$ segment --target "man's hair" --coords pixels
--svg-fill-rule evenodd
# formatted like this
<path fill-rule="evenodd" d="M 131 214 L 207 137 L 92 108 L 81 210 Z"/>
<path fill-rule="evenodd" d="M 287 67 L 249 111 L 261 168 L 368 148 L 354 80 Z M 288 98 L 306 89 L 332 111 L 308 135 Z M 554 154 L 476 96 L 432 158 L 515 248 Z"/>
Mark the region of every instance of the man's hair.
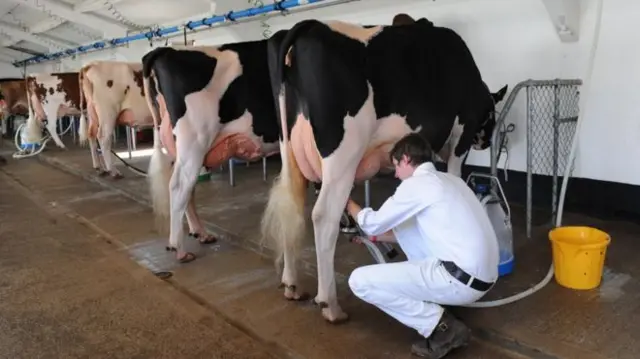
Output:
<path fill-rule="evenodd" d="M 402 160 L 403 156 L 406 156 L 410 165 L 415 166 L 428 162 L 433 162 L 433 151 L 428 141 L 420 135 L 416 133 L 411 133 L 399 140 L 394 146 L 389 153 L 391 162 L 394 159 L 399 162 Z"/>
<path fill-rule="evenodd" d="M 394 26 L 403 25 L 409 25 L 415 23 L 415 21 L 412 17 L 405 13 L 400 13 L 395 16 L 392 21 L 392 25 Z"/>

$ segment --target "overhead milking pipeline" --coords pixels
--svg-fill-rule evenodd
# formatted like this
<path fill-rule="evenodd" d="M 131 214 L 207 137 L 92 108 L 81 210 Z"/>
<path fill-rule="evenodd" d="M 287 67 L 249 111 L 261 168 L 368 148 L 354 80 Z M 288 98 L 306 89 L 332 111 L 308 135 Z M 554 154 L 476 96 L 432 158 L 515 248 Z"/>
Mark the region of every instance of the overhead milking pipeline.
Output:
<path fill-rule="evenodd" d="M 253 21 L 249 18 L 262 14 L 269 17 L 288 14 L 290 9 L 295 8 L 294 12 L 301 12 L 358 0 L 276 0 L 271 4 L 235 11 L 231 11 L 222 15 L 214 15 L 207 18 L 189 21 L 185 23 L 142 33 L 108 40 L 98 41 L 93 43 L 71 48 L 57 52 L 37 55 L 27 59 L 13 62 L 14 67 L 20 67 L 31 64 L 47 62 L 90 52 L 101 51 L 107 48 L 119 47 L 134 41 L 146 40 L 150 41 L 154 38 L 169 38 L 177 35 L 185 29 L 194 31 L 210 29 L 215 25 L 222 27 L 237 23 L 237 20 L 246 18 L 246 22 Z M 265 23 L 262 27 L 267 27 L 263 33 L 266 37 L 270 35 L 269 25 Z"/>
<path fill-rule="evenodd" d="M 264 39 L 268 39 L 272 34 L 271 27 L 267 22 L 266 18 L 265 20 L 261 20 L 260 25 L 261 23 L 261 28 L 263 29 L 262 34 Z M 261 0 L 247 0 L 247 2 L 251 5 L 256 8 L 263 8 L 265 3 Z M 276 1 L 274 1 L 275 5 Z M 266 15 L 262 15 L 263 17 Z"/>

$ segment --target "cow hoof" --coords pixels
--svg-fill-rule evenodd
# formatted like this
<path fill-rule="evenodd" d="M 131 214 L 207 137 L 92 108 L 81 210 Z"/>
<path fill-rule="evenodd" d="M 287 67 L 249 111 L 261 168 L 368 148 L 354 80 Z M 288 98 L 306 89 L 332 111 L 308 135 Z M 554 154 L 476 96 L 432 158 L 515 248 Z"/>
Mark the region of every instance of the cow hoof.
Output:
<path fill-rule="evenodd" d="M 309 300 L 310 296 L 307 292 L 297 293 L 296 286 L 297 285 L 287 285 L 283 283 L 278 287 L 280 288 L 284 287 L 285 289 L 284 295 L 286 300 L 291 301 L 305 301 Z"/>
<path fill-rule="evenodd" d="M 325 319 L 331 324 L 336 325 L 345 323 L 349 321 L 349 316 L 339 308 L 334 309 L 327 307 L 322 309 L 322 314 Z"/>
<path fill-rule="evenodd" d="M 178 254 L 176 257 L 177 260 L 181 263 L 188 263 L 196 259 L 196 255 L 190 252 L 186 252 L 181 256 Z"/>
<path fill-rule="evenodd" d="M 176 247 L 169 246 L 165 246 L 166 251 L 175 252 L 176 252 L 176 259 L 181 263 L 188 263 L 196 259 L 196 255 L 190 252 L 184 252 L 178 251 Z"/>
<path fill-rule="evenodd" d="M 124 176 L 120 173 L 113 173 L 115 174 L 111 174 L 111 178 L 114 180 L 118 180 L 124 178 Z"/>
<path fill-rule="evenodd" d="M 289 301 L 297 301 L 299 302 L 306 301 L 310 299 L 310 295 L 306 292 L 298 293 L 287 288 L 286 290 L 285 288 L 285 298 Z"/>
<path fill-rule="evenodd" d="M 108 175 L 108 172 L 103 170 L 97 170 L 97 175 L 100 177 L 104 177 Z"/>
<path fill-rule="evenodd" d="M 313 304 L 320 307 L 322 310 L 322 315 L 329 323 L 334 324 L 340 324 L 348 321 L 349 317 L 340 307 L 337 303 L 335 307 L 330 307 L 328 303 L 322 301 L 318 301 L 316 297 L 312 301 Z"/>

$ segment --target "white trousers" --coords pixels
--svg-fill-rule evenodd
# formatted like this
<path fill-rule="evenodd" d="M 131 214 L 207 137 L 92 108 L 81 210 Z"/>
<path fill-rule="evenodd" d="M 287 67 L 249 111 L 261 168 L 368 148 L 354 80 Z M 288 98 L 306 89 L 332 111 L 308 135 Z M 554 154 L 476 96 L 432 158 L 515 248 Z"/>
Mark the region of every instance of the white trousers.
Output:
<path fill-rule="evenodd" d="M 467 286 L 449 274 L 437 259 L 429 258 L 424 260 L 377 264 L 360 267 L 354 270 L 350 276 L 348 283 L 354 294 L 361 299 L 377 307 L 403 324 L 414 329 L 422 336 L 429 337 L 437 325 L 443 313 L 443 308 L 439 305 L 462 305 L 474 302 L 481 298 L 486 292 L 481 292 Z"/>

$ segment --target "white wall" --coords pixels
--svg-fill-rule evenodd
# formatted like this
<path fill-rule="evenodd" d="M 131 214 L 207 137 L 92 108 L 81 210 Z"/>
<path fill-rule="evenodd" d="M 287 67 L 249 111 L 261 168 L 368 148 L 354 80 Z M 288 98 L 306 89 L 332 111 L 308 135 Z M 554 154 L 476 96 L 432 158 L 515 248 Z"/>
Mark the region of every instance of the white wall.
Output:
<path fill-rule="evenodd" d="M 426 17 L 437 25 L 453 28 L 464 38 L 472 52 L 488 86 L 494 92 L 507 83 L 510 90 L 518 83 L 526 79 L 585 78 L 588 58 L 593 41 L 596 0 L 581 0 L 582 10 L 579 41 L 575 43 L 561 43 L 557 36 L 542 0 L 449 0 L 445 1 L 405 0 L 367 0 L 268 19 L 272 32 L 288 27 L 305 18 L 338 19 L 366 24 L 389 24 L 396 13 L 405 12 L 416 18 Z M 596 57 L 588 105 L 581 120 L 584 121 L 574 176 L 640 185 L 640 166 L 631 159 L 640 156 L 640 149 L 637 145 L 640 131 L 639 93 L 634 86 L 640 79 L 640 32 L 633 31 L 635 22 L 632 14 L 640 14 L 640 2 L 624 0 L 607 0 L 604 4 L 598 51 Z M 522 171 L 526 169 L 525 121 L 525 95 L 522 91 L 505 122 L 516 124 L 516 131 L 510 134 L 509 168 Z M 196 44 L 214 45 L 230 41 L 248 40 L 261 38 L 261 29 L 257 22 L 189 35 L 189 39 L 196 39 Z M 123 60 L 138 61 L 150 48 L 147 41 L 139 41 L 122 50 Z M 482 152 L 472 152 L 467 163 L 485 166 L 489 165 L 489 150 Z M 91 57 L 109 58 L 111 54 L 102 52 Z M 75 64 L 85 63 L 89 57 L 82 56 Z M 180 37 L 171 41 L 181 42 Z"/>
<path fill-rule="evenodd" d="M 4 63 L 0 63 L 0 79 L 3 78 L 9 78 L 22 77 L 22 74 L 20 70 L 12 65 L 13 64 L 6 63 L 2 62 Z"/>
<path fill-rule="evenodd" d="M 488 86 L 495 92 L 507 83 L 510 90 L 519 82 L 529 79 L 585 79 L 590 51 L 592 46 L 597 4 L 595 0 L 582 0 L 580 35 L 579 42 L 562 44 L 557 35 L 542 0 L 454 0 L 430 2 L 422 0 L 388 1 L 368 0 L 330 7 L 314 11 L 269 19 L 273 32 L 290 26 L 304 18 L 338 19 L 366 24 L 389 24 L 396 13 L 406 12 L 415 18 L 426 17 L 437 25 L 453 28 L 464 38 L 470 48 Z M 585 92 L 585 86 L 591 86 L 589 98 L 580 119 L 584 121 L 573 176 L 640 185 L 640 164 L 629 159 L 640 156 L 640 148 L 634 145 L 640 143 L 640 94 L 635 87 L 640 79 L 640 32 L 628 30 L 634 28 L 635 22 L 634 14 L 640 13 L 640 2 L 624 0 L 606 0 L 603 9 L 598 50 L 596 54 L 591 84 L 584 84 L 580 91 Z M 525 92 L 521 91 L 505 122 L 516 124 L 516 131 L 510 134 L 509 169 L 526 171 L 526 119 Z M 469 164 L 489 166 L 489 150 L 481 152 L 472 152 L 468 159 Z M 229 40 L 229 36 L 218 36 L 215 30 L 208 33 L 208 39 L 196 43 L 218 44 Z M 243 32 L 246 40 L 260 38 L 259 31 Z M 571 142 L 562 145 L 568 155 Z M 499 166 L 505 165 L 503 156 Z"/>

